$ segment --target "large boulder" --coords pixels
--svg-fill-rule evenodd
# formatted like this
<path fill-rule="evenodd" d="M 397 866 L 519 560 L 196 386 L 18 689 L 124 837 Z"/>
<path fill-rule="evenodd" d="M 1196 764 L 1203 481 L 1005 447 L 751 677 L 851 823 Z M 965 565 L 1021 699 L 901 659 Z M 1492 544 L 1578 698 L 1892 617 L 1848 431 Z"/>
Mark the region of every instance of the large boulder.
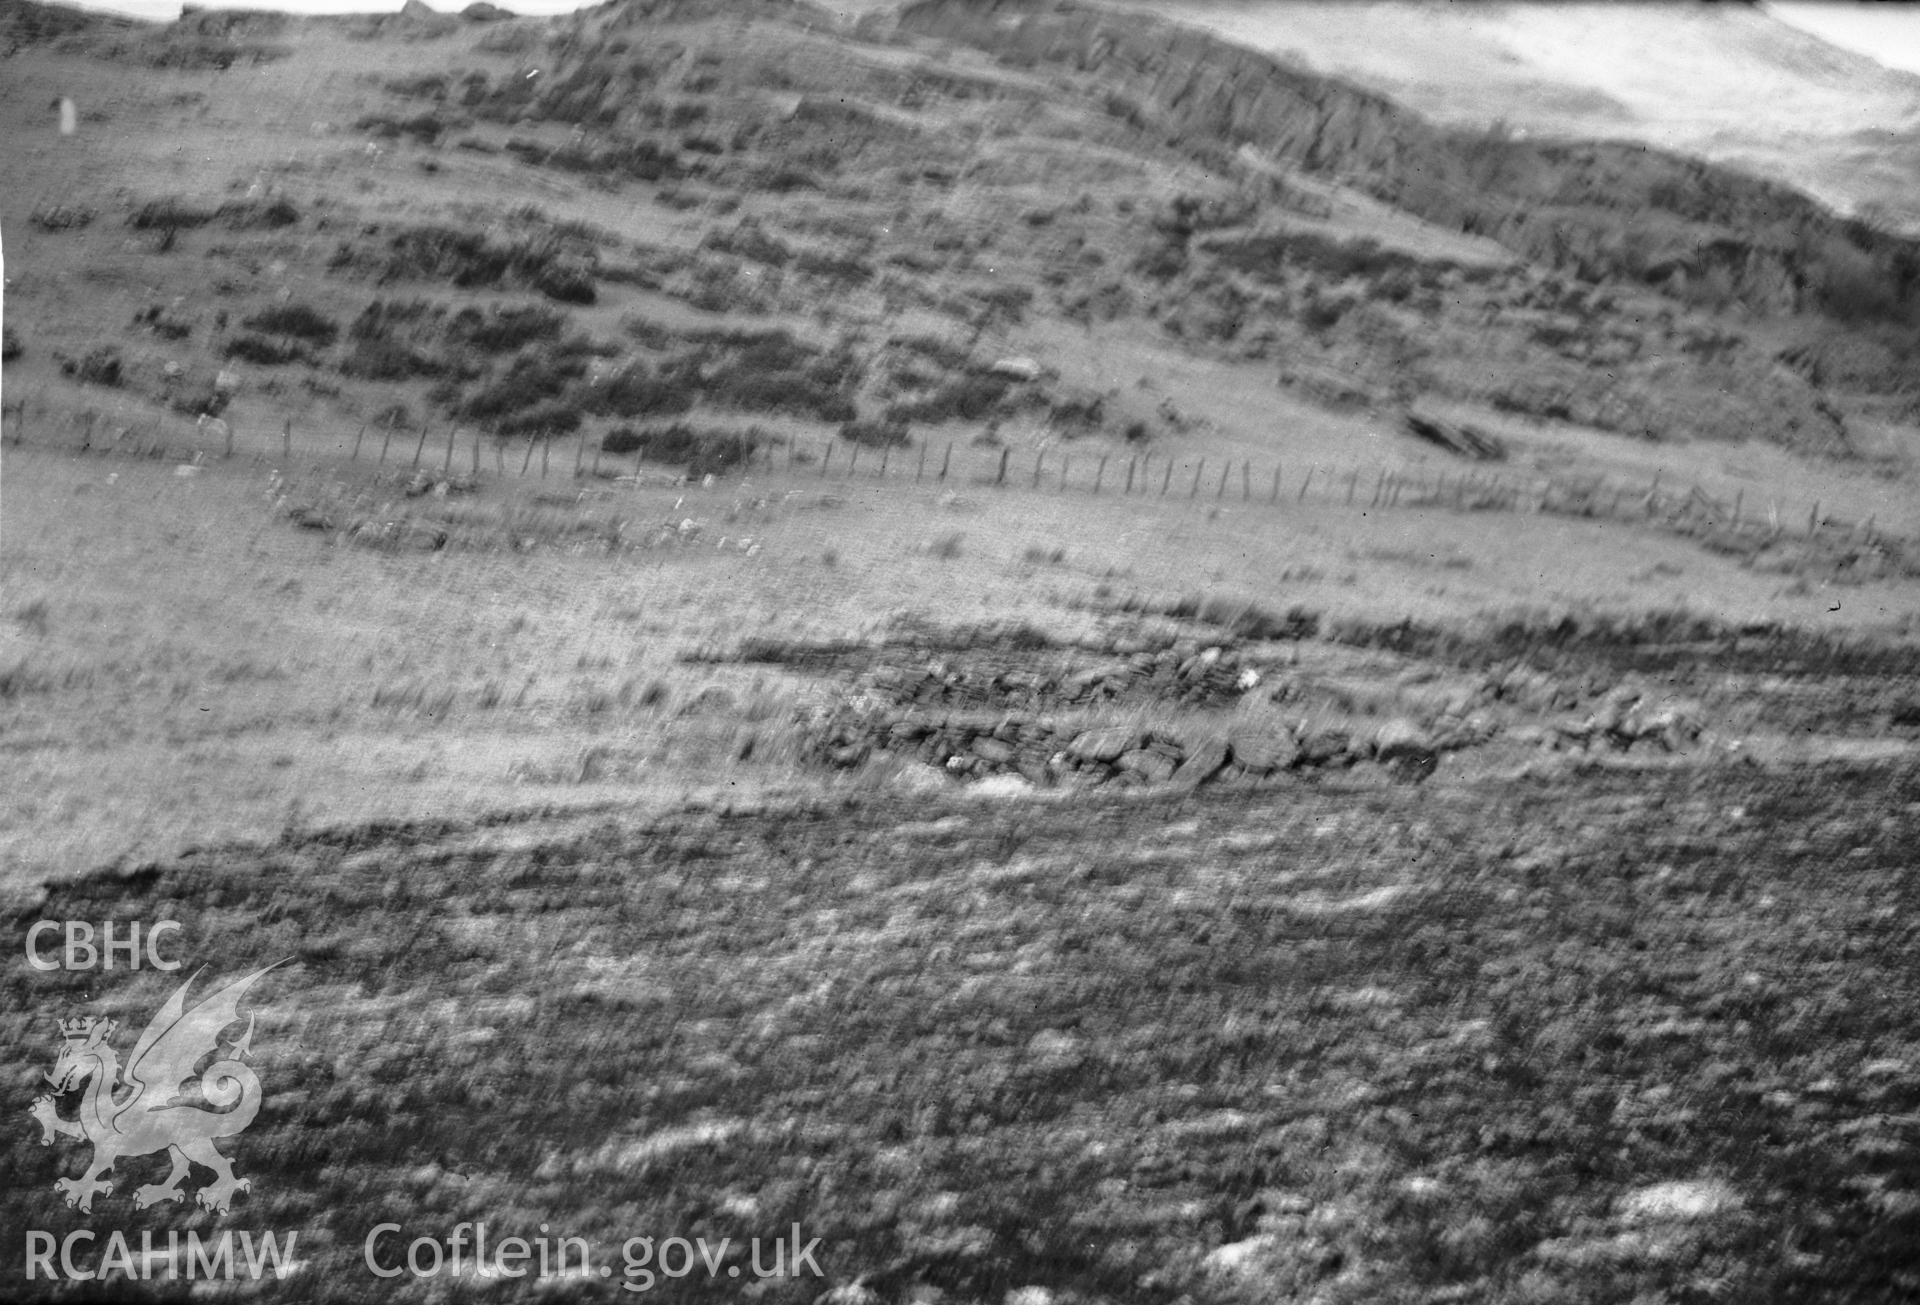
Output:
<path fill-rule="evenodd" d="M 1374 737 L 1374 756 L 1382 762 L 1406 758 L 1428 756 L 1436 752 L 1435 745 L 1427 733 L 1412 721 L 1404 718 L 1395 718 L 1382 725 Z"/>
<path fill-rule="evenodd" d="M 1004 765 L 1013 760 L 1016 754 L 1014 745 L 1006 741 L 990 737 L 980 737 L 973 740 L 971 747 L 973 754 L 992 765 Z"/>
<path fill-rule="evenodd" d="M 1194 788 L 1210 779 L 1222 769 L 1231 753 L 1228 742 L 1224 737 L 1211 736 L 1190 742 L 1185 758 L 1173 773 L 1171 780 L 1177 787 Z"/>
<path fill-rule="evenodd" d="M 1415 723 L 1400 717 L 1384 724 L 1374 736 L 1373 755 L 1397 777 L 1417 782 L 1431 775 L 1438 764 L 1439 752 L 1430 736 Z"/>
<path fill-rule="evenodd" d="M 1150 783 L 1163 783 L 1172 778 L 1176 769 L 1175 762 L 1159 752 L 1149 749 L 1136 749 L 1122 754 L 1115 763 L 1120 771 L 1135 775 Z"/>
<path fill-rule="evenodd" d="M 1228 743 L 1232 760 L 1252 774 L 1266 774 L 1292 766 L 1300 751 L 1291 734 L 1281 727 L 1262 729 L 1250 726 L 1239 726 L 1229 732 Z"/>
<path fill-rule="evenodd" d="M 1079 761 L 1112 763 L 1136 747 L 1140 737 L 1138 730 L 1121 727 L 1087 731 L 1077 736 L 1067 749 L 1070 756 Z"/>

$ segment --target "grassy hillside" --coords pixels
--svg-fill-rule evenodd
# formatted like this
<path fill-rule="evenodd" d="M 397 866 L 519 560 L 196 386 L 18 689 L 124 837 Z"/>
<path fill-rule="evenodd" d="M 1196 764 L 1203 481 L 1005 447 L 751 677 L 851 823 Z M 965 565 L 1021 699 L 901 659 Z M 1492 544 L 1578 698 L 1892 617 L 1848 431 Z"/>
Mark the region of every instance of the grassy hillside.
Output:
<path fill-rule="evenodd" d="M 614 1282 L 373 1279 L 362 1240 L 385 1217 L 444 1247 L 461 1220 L 587 1237 L 616 1276 L 624 1236 L 822 1237 L 821 1278 L 655 1282 L 663 1293 L 833 1302 L 1686 1299 L 1899 1300 L 1911 1295 L 1916 1186 L 1910 844 L 1920 715 L 1911 245 L 1842 221 L 1802 195 L 1673 155 L 1454 131 L 1372 93 L 1132 12 L 938 1 L 907 8 L 658 0 L 536 22 L 489 9 L 312 19 L 217 11 L 156 28 L 0 3 L 0 225 L 7 261 L 0 543 L 0 927 L 18 937 L 39 918 L 181 920 L 180 952 L 221 976 L 285 959 L 260 993 L 255 1054 L 267 1109 L 228 1149 L 245 1178 L 230 1215 L 131 1201 L 161 1162 L 130 1159 L 87 1216 L 54 1193 L 86 1150 L 25 1118 L 60 1045 L 51 1016 L 115 1017 L 127 1046 L 174 976 L 11 969 L 0 1297 L 79 1300 L 82 1288 L 23 1279 L 20 1229 L 301 1229 L 301 1269 L 258 1290 L 268 1300 L 612 1298 Z"/>

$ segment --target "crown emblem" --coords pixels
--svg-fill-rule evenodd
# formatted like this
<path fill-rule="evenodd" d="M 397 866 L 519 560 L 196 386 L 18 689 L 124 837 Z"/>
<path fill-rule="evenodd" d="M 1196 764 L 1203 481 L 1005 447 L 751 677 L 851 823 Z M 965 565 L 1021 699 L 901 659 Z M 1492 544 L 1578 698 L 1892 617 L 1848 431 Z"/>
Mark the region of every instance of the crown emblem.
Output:
<path fill-rule="evenodd" d="M 61 1035 L 69 1041 L 91 1040 L 111 1034 L 115 1026 L 115 1021 L 101 1019 L 91 1016 L 82 1016 L 71 1020 L 60 1020 L 59 1025 Z"/>

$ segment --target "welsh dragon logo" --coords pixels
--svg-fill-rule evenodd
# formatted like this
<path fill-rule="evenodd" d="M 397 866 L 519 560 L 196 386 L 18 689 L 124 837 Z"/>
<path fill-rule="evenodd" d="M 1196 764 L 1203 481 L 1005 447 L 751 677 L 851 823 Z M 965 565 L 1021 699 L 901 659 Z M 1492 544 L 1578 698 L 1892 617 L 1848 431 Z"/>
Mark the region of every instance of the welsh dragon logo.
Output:
<path fill-rule="evenodd" d="M 123 1158 L 168 1150 L 172 1166 L 165 1182 L 144 1184 L 133 1192 L 136 1209 L 184 1198 L 181 1185 L 194 1162 L 213 1171 L 216 1180 L 197 1191 L 197 1203 L 216 1214 L 227 1213 L 235 1192 L 250 1190 L 250 1181 L 235 1178 L 230 1161 L 213 1147 L 215 1139 L 238 1135 L 254 1121 L 263 1095 L 258 1077 L 243 1061 L 251 1052 L 253 1017 L 238 1040 L 221 1036 L 237 1022 L 240 999 L 273 965 L 233 981 L 188 1008 L 186 996 L 198 973 L 181 985 L 142 1031 L 124 1068 L 109 1040 L 118 1022 L 87 1017 L 59 1021 L 64 1044 L 47 1079 L 54 1091 L 36 1098 L 28 1112 L 41 1124 L 43 1146 L 62 1135 L 92 1143 L 92 1160 L 81 1178 L 60 1178 L 54 1185 L 70 1206 L 91 1214 L 93 1197 L 111 1192 L 113 1185 L 103 1177 Z M 76 1119 L 66 1120 L 57 1115 L 55 1100 L 86 1083 Z M 206 1109 L 193 1100 L 181 1100 L 184 1088 L 196 1077 Z M 211 1053 L 215 1059 L 196 1074 L 195 1067 Z"/>

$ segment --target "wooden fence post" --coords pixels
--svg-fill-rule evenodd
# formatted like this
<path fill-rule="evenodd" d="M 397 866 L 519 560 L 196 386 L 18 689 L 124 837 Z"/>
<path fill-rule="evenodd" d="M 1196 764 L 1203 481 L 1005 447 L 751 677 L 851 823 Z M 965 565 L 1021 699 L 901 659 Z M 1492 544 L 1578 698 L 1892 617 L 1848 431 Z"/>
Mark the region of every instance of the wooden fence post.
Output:
<path fill-rule="evenodd" d="M 284 420 L 283 429 L 283 461 L 291 462 L 291 418 Z"/>
<path fill-rule="evenodd" d="M 1216 493 L 1216 499 L 1223 498 L 1225 489 L 1231 470 L 1230 461 L 1222 467 Z"/>
<path fill-rule="evenodd" d="M 1357 468 L 1350 472 L 1346 495 L 1346 505 L 1351 506 L 1354 501 L 1358 472 Z"/>
<path fill-rule="evenodd" d="M 480 473 L 481 463 L 481 436 L 476 430 L 471 450 L 471 475 L 477 481 Z"/>
<path fill-rule="evenodd" d="M 824 445 L 820 474 L 820 478 L 826 478 L 833 450 L 833 445 L 830 438 Z"/>
<path fill-rule="evenodd" d="M 1305 501 L 1315 470 L 1311 465 L 1308 472 L 1303 480 L 1302 484 L 1297 496 L 1297 501 Z"/>
<path fill-rule="evenodd" d="M 1197 491 L 1204 468 L 1205 460 L 1203 457 L 1197 464 L 1190 489 L 1189 498 L 1191 499 L 1197 496 Z"/>
<path fill-rule="evenodd" d="M 1377 476 L 1376 487 L 1370 504 L 1370 508 L 1377 508 L 1380 504 L 1386 483 L 1386 473 L 1383 467 Z"/>
<path fill-rule="evenodd" d="M 430 423 L 423 422 L 420 435 L 412 461 L 412 467 L 418 468 L 428 434 L 430 430 Z"/>
<path fill-rule="evenodd" d="M 447 447 L 443 461 L 443 475 L 449 475 L 457 441 L 458 427 L 455 425 L 450 427 Z"/>
<path fill-rule="evenodd" d="M 1070 454 L 1063 453 L 1061 468 L 1059 476 L 1058 488 L 1062 493 L 1068 488 L 1070 469 Z"/>
<path fill-rule="evenodd" d="M 1160 491 L 1160 496 L 1164 498 L 1169 489 L 1171 475 L 1174 465 L 1170 455 L 1163 476 L 1163 481 Z"/>
<path fill-rule="evenodd" d="M 945 482 L 949 475 L 951 455 L 953 446 L 950 441 L 944 450 L 942 462 L 938 476 L 939 482 Z"/>
<path fill-rule="evenodd" d="M 926 457 L 926 447 L 923 441 L 920 447 L 915 476 L 915 484 L 920 483 L 924 472 Z"/>
<path fill-rule="evenodd" d="M 1108 456 L 1103 454 L 1098 461 L 1096 472 L 1096 476 L 1092 492 L 1097 496 L 1101 491 L 1104 478 L 1104 471 L 1107 464 Z"/>
<path fill-rule="evenodd" d="M 1743 487 L 1737 491 L 1732 511 L 1732 526 L 1736 531 L 1740 528 L 1744 493 Z"/>
<path fill-rule="evenodd" d="M 585 430 L 582 426 L 576 440 L 576 455 L 573 470 L 573 478 L 577 481 L 580 477 L 584 461 Z"/>
<path fill-rule="evenodd" d="M 382 443 L 379 465 L 384 465 L 387 458 L 397 415 L 396 413 L 390 413 L 385 434 Z"/>
<path fill-rule="evenodd" d="M 1127 466 L 1127 476 L 1125 485 L 1124 494 L 1130 495 L 1133 490 L 1137 459 L 1130 457 Z"/>
<path fill-rule="evenodd" d="M 1009 449 L 1003 448 L 1000 455 L 996 481 L 996 485 L 1004 485 L 1010 453 Z"/>
<path fill-rule="evenodd" d="M 359 429 L 356 438 L 350 458 L 351 461 L 357 461 L 358 456 L 366 429 L 366 425 L 364 422 Z"/>
<path fill-rule="evenodd" d="M 497 439 L 494 445 L 495 451 L 496 474 L 504 478 L 504 442 Z M 476 431 L 476 443 L 479 439 L 479 435 Z"/>
<path fill-rule="evenodd" d="M 879 477 L 883 479 L 887 476 L 890 457 L 890 445 L 883 445 L 882 460 L 880 467 L 877 473 Z"/>
<path fill-rule="evenodd" d="M 1808 521 L 1808 537 L 1810 538 L 1815 534 L 1820 518 L 1819 514 L 1820 504 L 1816 499 L 1810 511 Z"/>
<path fill-rule="evenodd" d="M 233 457 L 234 447 L 234 439 L 232 423 L 227 422 L 226 429 L 224 457 L 229 461 Z"/>
<path fill-rule="evenodd" d="M 858 442 L 850 445 L 849 462 L 847 475 L 850 479 L 854 475 L 857 469 L 857 464 L 860 448 Z"/>
<path fill-rule="evenodd" d="M 1282 480 L 1282 466 L 1277 464 L 1274 470 L 1270 495 L 1270 504 L 1277 504 Z"/>

